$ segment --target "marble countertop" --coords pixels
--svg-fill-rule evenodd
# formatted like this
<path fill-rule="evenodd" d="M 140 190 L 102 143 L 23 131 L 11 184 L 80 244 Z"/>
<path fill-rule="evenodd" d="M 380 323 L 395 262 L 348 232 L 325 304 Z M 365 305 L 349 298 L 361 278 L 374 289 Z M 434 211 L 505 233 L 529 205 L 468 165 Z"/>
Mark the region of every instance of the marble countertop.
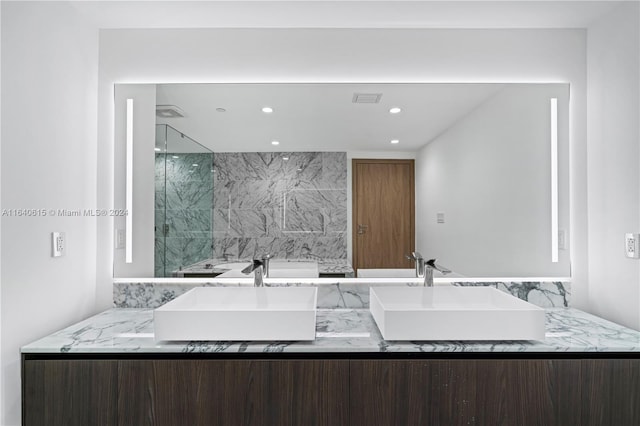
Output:
<path fill-rule="evenodd" d="M 320 274 L 345 274 L 349 277 L 354 276 L 354 271 L 350 262 L 346 259 L 272 259 L 272 260 L 292 262 L 301 262 L 318 261 L 318 269 Z M 191 273 L 203 274 L 212 273 L 225 273 L 227 269 L 217 267 L 218 265 L 242 262 L 241 260 L 208 259 L 183 268 L 183 270 L 173 272 L 178 277 Z M 250 262 L 247 260 L 247 264 Z"/>
<path fill-rule="evenodd" d="M 39 354 L 54 353 L 238 353 L 284 352 L 291 353 L 390 353 L 443 352 L 493 353 L 626 352 L 640 352 L 640 333 L 576 309 L 568 308 L 552 308 L 546 310 L 546 337 L 544 341 L 501 341 L 479 342 L 448 341 L 420 342 L 409 341 L 395 342 L 383 340 L 368 309 L 321 309 L 317 310 L 316 340 L 308 342 L 154 342 L 153 309 L 132 309 L 114 308 L 101 313 L 21 348 L 23 353 Z"/>

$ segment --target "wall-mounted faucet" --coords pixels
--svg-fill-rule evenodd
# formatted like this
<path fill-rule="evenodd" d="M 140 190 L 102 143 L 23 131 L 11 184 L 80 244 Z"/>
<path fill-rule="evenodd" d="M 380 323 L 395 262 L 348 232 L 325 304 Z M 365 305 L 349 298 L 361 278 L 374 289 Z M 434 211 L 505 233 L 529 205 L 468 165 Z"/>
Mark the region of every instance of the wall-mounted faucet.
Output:
<path fill-rule="evenodd" d="M 263 278 L 267 278 L 269 274 L 269 259 L 273 256 L 269 255 L 265 255 L 259 259 L 253 259 L 251 263 L 245 268 L 241 272 L 245 274 L 249 274 L 254 271 L 254 287 L 261 287 L 264 285 Z"/>
<path fill-rule="evenodd" d="M 431 259 L 426 262 L 419 252 L 412 252 L 411 255 L 406 255 L 405 257 L 410 260 L 415 260 L 416 277 L 420 278 L 424 278 L 424 286 L 433 287 L 433 271 L 436 270 L 440 272 L 444 275 L 451 273 L 451 270 L 444 267 L 435 263 L 437 259 Z"/>

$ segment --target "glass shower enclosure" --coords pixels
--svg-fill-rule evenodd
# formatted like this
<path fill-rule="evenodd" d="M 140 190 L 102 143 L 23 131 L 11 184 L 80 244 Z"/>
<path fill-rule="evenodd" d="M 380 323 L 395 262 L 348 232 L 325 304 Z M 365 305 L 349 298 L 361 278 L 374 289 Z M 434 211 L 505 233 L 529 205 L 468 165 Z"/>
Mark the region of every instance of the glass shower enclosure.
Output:
<path fill-rule="evenodd" d="M 182 268 L 213 257 L 213 152 L 186 135 L 166 124 L 156 124 L 155 171 L 155 236 L 154 273 L 155 277 L 172 277 Z"/>

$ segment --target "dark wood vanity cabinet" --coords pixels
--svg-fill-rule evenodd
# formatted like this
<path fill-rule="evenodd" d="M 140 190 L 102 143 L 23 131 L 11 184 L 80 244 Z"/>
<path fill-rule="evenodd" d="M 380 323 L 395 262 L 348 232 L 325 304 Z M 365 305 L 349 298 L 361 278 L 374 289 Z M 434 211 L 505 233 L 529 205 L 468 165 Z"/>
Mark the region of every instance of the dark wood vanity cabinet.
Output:
<path fill-rule="evenodd" d="M 132 360 L 119 362 L 118 381 L 119 385 L 118 406 L 119 425 L 135 426 L 146 425 L 334 425 L 348 424 L 348 361 L 294 360 L 229 360 L 225 361 L 207 360 L 156 360 L 150 361 Z"/>
<path fill-rule="evenodd" d="M 23 354 L 22 371 L 22 425 L 118 425 L 116 407 L 118 391 L 117 374 L 118 362 L 114 360 L 55 360 L 39 359 L 25 360 Z"/>
<path fill-rule="evenodd" d="M 640 425 L 640 360 L 608 359 L 574 360 L 555 359 L 503 360 L 421 360 L 357 361 L 350 364 L 350 412 L 352 419 L 358 419 L 358 425 L 521 425 L 561 426 L 576 425 Z"/>
<path fill-rule="evenodd" d="M 640 359 L 413 359 L 356 359 L 207 359 L 171 357 L 104 359 L 65 359 L 63 355 L 48 360 L 44 355 L 23 356 L 23 425 L 28 426 L 51 425 L 129 425 L 133 426 L 154 425 L 328 425 L 332 426 L 417 425 L 640 425 Z"/>
<path fill-rule="evenodd" d="M 349 425 L 349 362 L 345 360 L 241 360 L 175 359 L 70 360 L 59 359 L 49 360 L 23 359 L 23 426 L 43 425 L 78 426 L 110 425 L 127 426 L 300 425 Z"/>

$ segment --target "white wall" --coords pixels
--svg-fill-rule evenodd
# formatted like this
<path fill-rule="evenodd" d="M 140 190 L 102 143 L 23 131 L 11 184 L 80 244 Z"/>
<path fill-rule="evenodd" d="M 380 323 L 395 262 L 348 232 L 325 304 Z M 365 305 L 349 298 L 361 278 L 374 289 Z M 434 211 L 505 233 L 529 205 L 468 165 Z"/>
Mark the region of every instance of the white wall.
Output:
<path fill-rule="evenodd" d="M 586 80 L 585 69 L 586 59 L 585 30 L 466 30 L 246 29 L 185 29 L 181 30 L 102 30 L 100 40 L 99 157 L 106 160 L 99 164 L 99 201 L 102 206 L 112 203 L 113 160 L 113 83 L 237 82 L 571 82 L 572 192 L 572 259 L 574 283 L 574 300 L 577 306 L 584 306 L 587 292 L 586 267 L 586 150 L 585 146 Z M 107 308 L 111 300 L 111 276 L 107 274 L 111 245 L 104 243 L 99 246 L 99 304 Z M 99 241 L 112 239 L 110 228 L 102 227 L 99 231 Z"/>
<path fill-rule="evenodd" d="M 629 232 L 640 233 L 640 132 L 639 128 L 640 106 L 640 5 L 636 2 L 624 4 L 588 27 L 588 60 L 587 64 L 588 84 L 588 161 L 589 257 L 590 305 L 594 313 L 633 328 L 640 330 L 640 260 L 626 258 L 624 252 L 624 234 Z"/>
<path fill-rule="evenodd" d="M 3 209 L 58 209 L 95 208 L 96 194 L 96 161 L 98 32 L 88 27 L 69 5 L 26 2 L 2 2 L 2 46 L 2 110 L 1 203 Z M 1 271 L 2 401 L 2 425 L 16 425 L 20 424 L 20 346 L 87 317 L 94 312 L 96 257 L 96 219 L 88 217 L 2 217 Z M 61 258 L 51 258 L 51 231 L 66 231 L 67 255 Z"/>
<path fill-rule="evenodd" d="M 557 97 L 559 106 L 559 176 L 561 181 L 559 199 L 559 229 L 569 231 L 568 152 L 568 102 L 569 88 L 565 85 L 511 85 L 505 87 L 428 144 L 419 152 L 416 163 L 416 213 L 417 247 L 424 256 L 436 258 L 460 275 L 475 277 L 570 277 L 569 250 L 559 250 L 559 262 L 551 263 L 551 199 L 550 98 Z M 444 213 L 444 223 L 437 223 L 437 213 Z"/>

